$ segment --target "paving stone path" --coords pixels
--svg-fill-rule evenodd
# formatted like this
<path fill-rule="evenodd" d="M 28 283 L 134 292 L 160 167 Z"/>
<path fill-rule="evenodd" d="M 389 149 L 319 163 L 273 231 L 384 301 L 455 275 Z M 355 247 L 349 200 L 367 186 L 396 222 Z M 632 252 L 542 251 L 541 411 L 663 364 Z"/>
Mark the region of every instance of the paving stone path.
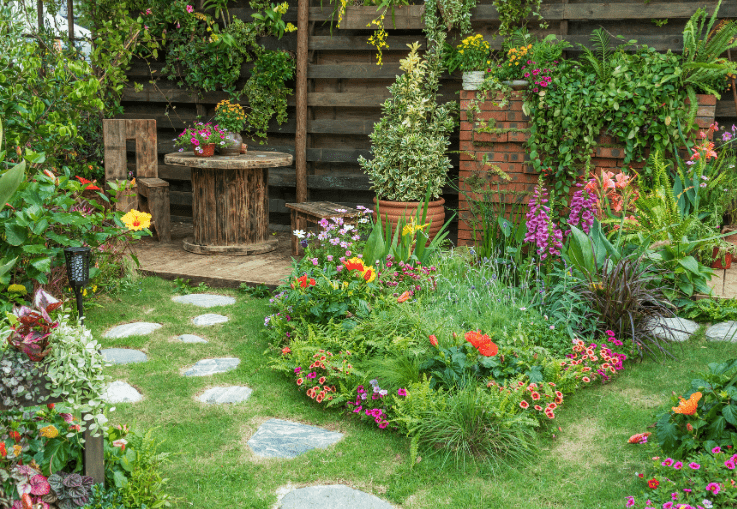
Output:
<path fill-rule="evenodd" d="M 237 403 L 245 401 L 249 398 L 253 391 L 249 387 L 243 386 L 230 386 L 228 387 L 217 387 L 206 390 L 202 395 L 197 398 L 201 402 L 209 404 L 218 404 Z"/>
<path fill-rule="evenodd" d="M 103 357 L 105 361 L 114 364 L 124 364 L 146 362 L 148 359 L 145 353 L 138 350 L 121 348 L 109 348 L 101 351 Z"/>
<path fill-rule="evenodd" d="M 172 300 L 179 303 L 190 304 L 200 307 L 206 308 L 229 305 L 235 304 L 236 300 L 232 297 L 220 295 L 208 294 L 190 294 L 188 295 L 176 296 L 172 298 Z"/>
<path fill-rule="evenodd" d="M 205 314 L 197 316 L 193 320 L 194 325 L 199 326 L 209 326 L 227 322 L 228 321 L 228 317 L 218 314 L 214 314 Z"/>
<path fill-rule="evenodd" d="M 122 338 L 137 335 L 146 335 L 162 327 L 162 324 L 145 322 L 135 322 L 115 326 L 104 334 L 103 337 L 108 338 Z"/>
<path fill-rule="evenodd" d="M 723 341 L 737 343 L 737 322 L 732 321 L 725 322 L 713 325 L 707 329 L 705 334 L 708 341 Z"/>
<path fill-rule="evenodd" d="M 348 487 L 344 485 L 326 485 L 322 486 L 313 486 L 294 490 L 290 492 L 281 500 L 280 509 L 343 509 L 347 508 L 358 509 L 393 509 L 392 505 L 374 496 Z"/>
<path fill-rule="evenodd" d="M 206 376 L 226 372 L 235 369 L 240 363 L 240 359 L 236 358 L 220 358 L 216 359 L 204 359 L 199 361 L 191 368 L 184 373 L 185 376 Z"/>
<path fill-rule="evenodd" d="M 316 427 L 278 419 L 270 419 L 261 425 L 254 435 L 248 441 L 249 446 L 257 456 L 272 457 L 293 458 L 315 448 L 326 448 L 342 439 L 343 434 L 326 430 Z"/>
<path fill-rule="evenodd" d="M 187 343 L 208 343 L 208 341 L 196 335 L 188 334 L 183 334 L 179 336 L 178 335 L 178 339 L 182 342 Z"/>
<path fill-rule="evenodd" d="M 653 319 L 647 323 L 646 327 L 650 329 L 653 335 L 657 337 L 668 341 L 683 342 L 687 340 L 698 330 L 699 326 L 696 322 L 684 318 L 672 317 L 671 318 L 663 317 L 657 320 Z"/>
<path fill-rule="evenodd" d="M 102 396 L 103 400 L 111 404 L 126 403 L 134 403 L 139 401 L 144 397 L 136 389 L 127 383 L 122 381 L 116 381 L 109 384 Z"/>

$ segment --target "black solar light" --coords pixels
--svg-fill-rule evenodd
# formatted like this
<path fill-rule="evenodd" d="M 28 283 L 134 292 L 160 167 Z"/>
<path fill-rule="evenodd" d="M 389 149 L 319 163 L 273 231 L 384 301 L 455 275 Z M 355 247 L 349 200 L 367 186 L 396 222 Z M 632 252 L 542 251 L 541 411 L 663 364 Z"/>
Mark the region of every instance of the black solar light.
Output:
<path fill-rule="evenodd" d="M 66 247 L 64 251 L 65 258 L 69 283 L 75 294 L 80 323 L 83 324 L 84 319 L 83 308 L 83 297 L 82 293 L 83 289 L 89 282 L 89 260 L 91 251 L 89 247 Z"/>

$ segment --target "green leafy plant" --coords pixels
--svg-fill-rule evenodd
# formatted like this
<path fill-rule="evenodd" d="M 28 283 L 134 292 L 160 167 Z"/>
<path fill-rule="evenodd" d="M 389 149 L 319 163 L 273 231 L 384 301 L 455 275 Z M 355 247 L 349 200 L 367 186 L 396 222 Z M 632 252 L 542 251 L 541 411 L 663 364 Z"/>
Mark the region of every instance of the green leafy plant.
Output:
<path fill-rule="evenodd" d="M 90 491 L 95 481 L 90 477 L 81 475 L 76 473 L 57 472 L 48 477 L 48 483 L 53 491 L 56 500 L 55 502 L 60 509 L 72 509 L 86 505 L 89 500 Z"/>
<path fill-rule="evenodd" d="M 399 201 L 421 201 L 429 188 L 431 197 L 437 199 L 446 180 L 446 174 L 451 165 L 445 153 L 449 144 L 449 136 L 455 124 L 451 116 L 452 105 L 439 105 L 436 99 L 441 69 L 439 60 L 443 56 L 431 52 L 426 62 L 418 55 L 419 43 L 410 45 L 410 54 L 401 61 L 400 68 L 404 72 L 389 88 L 392 96 L 382 106 L 383 117 L 375 126 L 371 135 L 373 159 L 369 160 L 359 156 L 359 164 L 367 174 L 379 199 Z"/>
<path fill-rule="evenodd" d="M 684 458 L 695 452 L 711 451 L 715 448 L 737 447 L 737 369 L 737 359 L 731 359 L 724 362 L 709 364 L 709 371 L 692 380 L 689 388 L 682 396 L 676 397 L 675 392 L 671 399 L 674 406 L 672 410 L 661 415 L 656 426 L 658 443 L 665 453 L 676 458 Z"/>
<path fill-rule="evenodd" d="M 699 322 L 711 322 L 716 323 L 726 321 L 737 320 L 737 299 L 718 299 L 706 298 L 688 302 L 680 309 L 679 313 L 682 317 Z"/>
<path fill-rule="evenodd" d="M 260 299 L 270 297 L 272 294 L 272 289 L 264 284 L 253 285 L 249 285 L 246 283 L 242 283 L 239 289 L 241 293 L 251 296 L 251 297 Z"/>
<path fill-rule="evenodd" d="M 489 43 L 484 40 L 482 34 L 475 34 L 464 39 L 454 48 L 446 44 L 444 56 L 449 73 L 459 69 L 463 72 L 476 71 L 485 71 L 491 63 L 489 56 L 490 48 Z"/>

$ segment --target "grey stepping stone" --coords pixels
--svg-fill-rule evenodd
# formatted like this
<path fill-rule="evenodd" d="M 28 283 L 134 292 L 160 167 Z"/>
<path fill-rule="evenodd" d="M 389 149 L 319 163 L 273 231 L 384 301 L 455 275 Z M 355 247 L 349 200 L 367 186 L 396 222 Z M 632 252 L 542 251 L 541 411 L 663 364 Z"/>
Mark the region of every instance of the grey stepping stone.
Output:
<path fill-rule="evenodd" d="M 202 395 L 198 397 L 198 400 L 204 403 L 213 404 L 240 403 L 247 400 L 252 393 L 251 389 L 245 386 L 230 386 L 228 387 L 217 387 L 206 390 Z"/>
<path fill-rule="evenodd" d="M 108 385 L 102 397 L 103 400 L 109 403 L 115 404 L 120 403 L 134 403 L 140 401 L 143 397 L 136 389 L 127 383 L 122 381 L 115 381 Z"/>
<path fill-rule="evenodd" d="M 119 364 L 138 363 L 147 361 L 147 355 L 139 350 L 119 348 L 110 348 L 108 349 L 103 349 L 101 353 L 106 361 L 113 364 Z"/>
<path fill-rule="evenodd" d="M 199 326 L 209 326 L 226 322 L 228 321 L 228 317 L 218 314 L 204 314 L 196 317 L 193 320 L 194 325 Z"/>
<path fill-rule="evenodd" d="M 723 341 L 737 343 L 737 322 L 732 321 L 725 322 L 713 325 L 707 329 L 705 334 L 708 341 Z"/>
<path fill-rule="evenodd" d="M 683 342 L 687 340 L 698 330 L 699 326 L 696 322 L 684 318 L 674 317 L 663 317 L 659 319 L 652 319 L 647 322 L 645 326 L 655 337 L 669 341 L 679 342 Z"/>
<path fill-rule="evenodd" d="M 208 343 L 208 341 L 198 336 L 190 334 L 184 334 L 179 336 L 178 335 L 178 339 L 182 342 L 187 343 Z"/>
<path fill-rule="evenodd" d="M 332 432 L 320 428 L 278 419 L 272 419 L 262 424 L 247 443 L 257 456 L 268 457 L 274 457 L 293 458 L 315 448 L 325 448 L 337 442 L 343 437 L 342 433 Z"/>
<path fill-rule="evenodd" d="M 240 364 L 240 359 L 236 358 L 221 358 L 217 359 L 204 359 L 199 361 L 191 368 L 184 373 L 185 376 L 206 376 L 229 371 L 234 369 Z"/>
<path fill-rule="evenodd" d="M 294 490 L 285 495 L 281 502 L 280 509 L 311 509 L 315 508 L 326 509 L 342 509 L 346 508 L 359 509 L 393 509 L 392 505 L 373 495 L 341 485 L 325 485 L 321 486 L 313 486 Z"/>
<path fill-rule="evenodd" d="M 137 335 L 146 335 L 162 327 L 162 325 L 157 323 L 141 322 L 134 322 L 132 323 L 124 324 L 114 327 L 105 333 L 102 337 L 109 338 L 122 338 Z"/>
<path fill-rule="evenodd" d="M 191 304 L 200 307 L 206 308 L 229 305 L 235 304 L 236 300 L 232 297 L 212 294 L 191 294 L 187 295 L 176 296 L 171 299 L 177 303 Z"/>

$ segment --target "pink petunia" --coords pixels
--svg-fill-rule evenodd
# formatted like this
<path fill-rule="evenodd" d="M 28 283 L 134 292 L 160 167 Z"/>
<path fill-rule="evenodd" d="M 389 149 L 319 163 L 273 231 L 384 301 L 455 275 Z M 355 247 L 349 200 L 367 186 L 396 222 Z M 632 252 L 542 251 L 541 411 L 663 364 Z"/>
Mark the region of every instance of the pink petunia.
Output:
<path fill-rule="evenodd" d="M 719 484 L 712 482 L 713 483 L 709 483 L 706 487 L 706 491 L 712 491 L 714 495 L 718 494 L 720 492 L 721 488 Z"/>

